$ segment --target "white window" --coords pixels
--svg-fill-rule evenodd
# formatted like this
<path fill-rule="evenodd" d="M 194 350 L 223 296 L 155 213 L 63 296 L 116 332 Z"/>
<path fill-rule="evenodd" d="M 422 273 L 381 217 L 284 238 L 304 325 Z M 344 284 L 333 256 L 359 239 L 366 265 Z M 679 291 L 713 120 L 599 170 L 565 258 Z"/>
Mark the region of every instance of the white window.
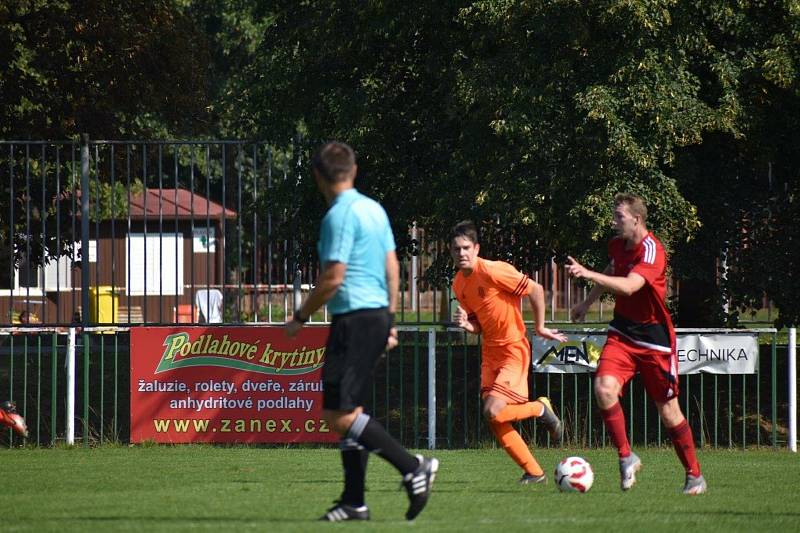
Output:
<path fill-rule="evenodd" d="M 165 234 L 129 234 L 127 238 L 126 251 L 128 255 L 127 270 L 125 277 L 128 295 L 168 295 L 183 294 L 184 284 L 183 261 L 183 237 L 179 235 Z"/>
<path fill-rule="evenodd" d="M 44 285 L 46 291 L 51 292 L 68 290 L 72 288 L 72 273 L 73 263 L 72 258 L 67 254 L 56 259 L 52 259 L 44 266 Z"/>

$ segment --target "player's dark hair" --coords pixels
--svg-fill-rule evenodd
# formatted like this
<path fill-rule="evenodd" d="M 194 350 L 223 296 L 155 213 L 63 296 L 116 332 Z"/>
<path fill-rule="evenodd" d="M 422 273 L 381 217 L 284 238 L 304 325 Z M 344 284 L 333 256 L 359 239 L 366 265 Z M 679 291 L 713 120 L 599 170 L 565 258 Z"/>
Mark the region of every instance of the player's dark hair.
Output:
<path fill-rule="evenodd" d="M 630 213 L 635 216 L 639 216 L 643 224 L 646 224 L 647 216 L 647 208 L 643 199 L 636 195 L 629 193 L 619 193 L 615 195 L 614 202 L 615 206 L 623 204 L 627 207 Z"/>
<path fill-rule="evenodd" d="M 314 154 L 311 161 L 313 167 L 325 181 L 332 184 L 346 179 L 355 166 L 355 154 L 352 148 L 344 143 L 333 141 L 325 144 L 318 149 Z"/>
<path fill-rule="evenodd" d="M 478 232 L 474 223 L 469 220 L 465 220 L 456 224 L 451 231 L 451 242 L 458 237 L 462 237 L 466 238 L 475 244 L 479 244 Z"/>

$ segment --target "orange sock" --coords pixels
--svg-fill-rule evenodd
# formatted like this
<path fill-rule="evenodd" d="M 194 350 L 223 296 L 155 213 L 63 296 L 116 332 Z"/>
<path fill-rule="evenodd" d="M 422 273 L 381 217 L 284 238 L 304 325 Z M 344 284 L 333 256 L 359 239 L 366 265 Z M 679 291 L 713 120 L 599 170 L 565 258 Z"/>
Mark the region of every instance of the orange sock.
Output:
<path fill-rule="evenodd" d="M 542 469 L 531 453 L 527 445 L 517 431 L 516 431 L 509 422 L 499 423 L 495 420 L 490 421 L 490 428 L 508 455 L 527 473 L 538 477 L 544 473 Z"/>
<path fill-rule="evenodd" d="M 521 404 L 512 404 L 508 405 L 504 408 L 494 417 L 494 421 L 500 423 L 520 421 L 528 418 L 541 416 L 544 410 L 544 407 L 542 403 L 538 401 L 534 401 Z"/>

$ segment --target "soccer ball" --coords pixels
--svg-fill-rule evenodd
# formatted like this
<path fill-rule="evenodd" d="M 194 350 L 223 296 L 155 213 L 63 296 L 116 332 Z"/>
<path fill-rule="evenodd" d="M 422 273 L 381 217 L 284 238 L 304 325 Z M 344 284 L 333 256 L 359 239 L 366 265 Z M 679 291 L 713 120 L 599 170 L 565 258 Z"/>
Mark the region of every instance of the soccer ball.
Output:
<path fill-rule="evenodd" d="M 558 488 L 562 492 L 577 492 L 584 493 L 589 491 L 592 486 L 594 479 L 593 471 L 590 464 L 582 458 L 573 456 L 563 459 L 556 467 L 554 475 L 555 482 Z"/>

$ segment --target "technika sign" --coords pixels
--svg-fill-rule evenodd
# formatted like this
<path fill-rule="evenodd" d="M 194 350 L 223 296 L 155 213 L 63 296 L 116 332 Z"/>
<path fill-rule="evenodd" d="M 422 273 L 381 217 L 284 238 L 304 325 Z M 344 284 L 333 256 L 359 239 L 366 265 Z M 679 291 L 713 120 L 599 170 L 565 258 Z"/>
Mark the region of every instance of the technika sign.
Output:
<path fill-rule="evenodd" d="M 751 374 L 756 372 L 759 351 L 757 333 L 707 334 L 677 334 L 677 349 L 679 374 L 707 373 L 722 374 Z M 557 373 L 578 373 L 595 371 L 607 336 L 599 334 L 568 334 L 568 342 L 545 341 L 538 337 L 532 338 L 532 367 L 534 372 Z"/>

